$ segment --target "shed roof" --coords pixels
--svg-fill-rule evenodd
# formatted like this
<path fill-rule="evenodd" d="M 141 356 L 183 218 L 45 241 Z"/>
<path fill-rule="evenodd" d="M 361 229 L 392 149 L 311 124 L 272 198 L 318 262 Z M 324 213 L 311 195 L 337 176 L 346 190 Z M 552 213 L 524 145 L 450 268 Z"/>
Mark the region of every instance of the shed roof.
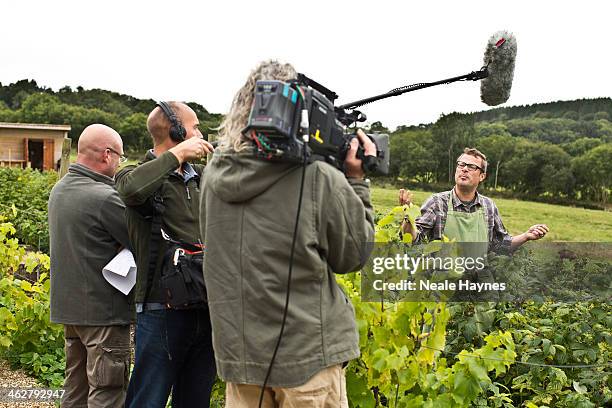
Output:
<path fill-rule="evenodd" d="M 0 122 L 0 128 L 11 129 L 26 129 L 45 130 L 68 131 L 72 130 L 70 125 L 39 124 L 25 123 L 16 123 Z"/>

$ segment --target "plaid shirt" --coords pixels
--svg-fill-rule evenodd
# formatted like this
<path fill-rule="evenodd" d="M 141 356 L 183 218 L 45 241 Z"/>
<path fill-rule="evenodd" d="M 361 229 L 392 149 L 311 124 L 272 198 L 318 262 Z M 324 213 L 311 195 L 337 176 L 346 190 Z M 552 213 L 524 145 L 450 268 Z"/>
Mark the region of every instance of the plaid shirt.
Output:
<path fill-rule="evenodd" d="M 479 208 L 483 208 L 485 220 L 488 227 L 489 250 L 493 251 L 500 250 L 504 252 L 509 252 L 512 237 L 505 228 L 498 210 L 493 201 L 489 198 L 476 192 L 474 200 L 465 205 L 456 195 L 454 189 L 452 190 L 434 194 L 425 202 L 421 208 L 421 215 L 416 218 L 417 234 L 416 243 L 426 240 L 438 240 L 442 237 L 446 221 L 450 196 L 453 195 L 454 210 L 460 212 L 472 213 L 476 212 Z"/>

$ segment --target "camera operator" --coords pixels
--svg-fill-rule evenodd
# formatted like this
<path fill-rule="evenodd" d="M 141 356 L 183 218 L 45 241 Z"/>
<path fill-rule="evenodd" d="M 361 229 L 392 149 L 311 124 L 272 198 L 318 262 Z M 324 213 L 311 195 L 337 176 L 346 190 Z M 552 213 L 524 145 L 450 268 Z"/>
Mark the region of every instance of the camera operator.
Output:
<path fill-rule="evenodd" d="M 201 243 L 198 226 L 199 191 L 197 186 L 204 166 L 189 163 L 212 151 L 213 147 L 203 139 L 198 127 L 199 123 L 195 112 L 186 104 L 174 102 L 160 102 L 148 117 L 147 126 L 155 147 L 147 152 L 143 163 L 137 166 L 128 166 L 117 174 L 117 189 L 127 208 L 126 216 L 130 238 L 135 254 L 138 270 L 135 296 L 137 315 L 135 338 L 135 364 L 128 388 L 126 406 L 135 408 L 150 407 L 165 407 L 171 390 L 173 407 L 208 407 L 215 371 L 208 310 L 204 298 L 198 303 L 181 308 L 170 307 L 165 290 L 162 286 L 162 267 L 173 262 L 168 258 L 168 244 L 160 238 L 161 230 L 174 240 L 189 243 Z"/>
<path fill-rule="evenodd" d="M 365 243 L 373 240 L 374 229 L 369 187 L 356 152 L 360 142 L 367 155 L 376 155 L 376 147 L 361 130 L 352 142 L 345 163 L 345 174 L 325 162 L 316 161 L 306 165 L 298 232 L 294 233 L 303 168 L 301 164 L 267 161 L 256 157 L 252 141 L 243 135 L 253 101 L 256 80 L 290 81 L 298 76 L 292 65 L 270 61 L 259 64 L 237 94 L 221 127 L 220 144 L 202 179 L 202 194 L 200 202 L 200 227 L 206 246 L 204 273 L 213 330 L 213 341 L 218 374 L 226 383 L 226 402 L 228 407 L 256 407 L 279 335 L 288 285 L 287 281 L 289 265 L 293 265 L 287 319 L 279 349 L 264 392 L 263 407 L 317 406 L 322 407 L 348 407 L 343 364 L 359 356 L 359 339 L 352 305 L 336 282 L 334 274 L 355 271 L 361 268 L 369 255 Z M 296 244 L 294 258 L 290 259 L 293 238 Z"/>

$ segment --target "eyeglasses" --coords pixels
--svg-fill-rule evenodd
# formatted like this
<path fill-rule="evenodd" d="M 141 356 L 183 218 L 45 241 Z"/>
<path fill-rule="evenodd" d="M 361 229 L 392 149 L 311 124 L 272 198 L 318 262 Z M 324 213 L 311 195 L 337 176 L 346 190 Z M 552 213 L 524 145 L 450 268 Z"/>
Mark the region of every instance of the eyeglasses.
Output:
<path fill-rule="evenodd" d="M 124 163 L 127 161 L 127 157 L 120 153 L 110 147 L 105 148 L 113 153 L 117 154 L 119 157 L 119 161 L 120 163 Z"/>
<path fill-rule="evenodd" d="M 459 168 L 461 169 L 467 166 L 467 167 L 470 171 L 474 171 L 479 170 L 484 173 L 484 170 L 480 167 L 474 164 L 469 164 L 462 161 L 457 161 L 457 168 Z"/>

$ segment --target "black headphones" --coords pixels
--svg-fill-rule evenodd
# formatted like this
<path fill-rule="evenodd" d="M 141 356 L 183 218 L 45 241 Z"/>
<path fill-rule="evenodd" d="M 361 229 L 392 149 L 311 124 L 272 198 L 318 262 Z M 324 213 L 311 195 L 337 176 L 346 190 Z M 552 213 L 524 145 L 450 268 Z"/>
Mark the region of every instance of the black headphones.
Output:
<path fill-rule="evenodd" d="M 184 141 L 187 133 L 179 118 L 167 102 L 163 101 L 159 101 L 156 105 L 160 107 L 169 120 L 171 125 L 170 124 L 169 135 L 172 140 L 178 143 Z"/>

